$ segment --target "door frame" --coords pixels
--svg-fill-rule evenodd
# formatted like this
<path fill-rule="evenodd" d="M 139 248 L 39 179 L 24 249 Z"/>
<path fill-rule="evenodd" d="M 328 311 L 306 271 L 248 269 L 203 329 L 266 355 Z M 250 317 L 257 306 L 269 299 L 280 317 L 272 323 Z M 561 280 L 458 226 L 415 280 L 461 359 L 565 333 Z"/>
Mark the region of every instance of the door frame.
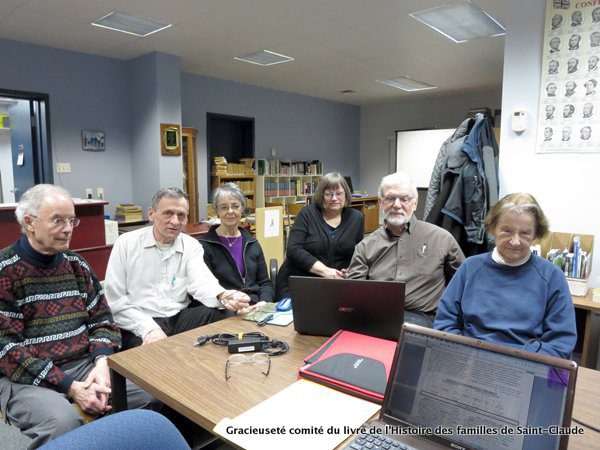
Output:
<path fill-rule="evenodd" d="M 35 148 L 36 153 L 34 169 L 35 184 L 44 183 L 53 184 L 54 180 L 52 162 L 52 153 L 50 113 L 49 100 L 49 94 L 34 92 L 14 90 L 0 88 L 0 97 L 4 97 L 19 100 L 25 100 L 30 102 L 30 113 L 33 112 L 32 102 L 37 102 L 44 107 L 35 112 L 39 122 L 32 125 L 32 144 Z"/>

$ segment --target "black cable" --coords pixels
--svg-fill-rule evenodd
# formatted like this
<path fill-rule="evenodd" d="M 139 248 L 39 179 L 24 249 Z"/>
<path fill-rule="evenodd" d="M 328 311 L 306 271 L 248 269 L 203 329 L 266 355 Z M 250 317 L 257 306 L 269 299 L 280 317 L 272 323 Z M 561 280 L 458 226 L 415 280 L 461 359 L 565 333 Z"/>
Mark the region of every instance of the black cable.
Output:
<path fill-rule="evenodd" d="M 270 356 L 276 356 L 284 354 L 289 350 L 289 346 L 286 342 L 275 340 L 271 340 L 264 343 L 262 347 L 262 351 Z"/>
<path fill-rule="evenodd" d="M 235 341 L 241 338 L 247 338 L 252 337 L 260 339 L 261 345 L 260 351 L 266 353 L 270 356 L 276 356 L 284 354 L 289 350 L 289 345 L 285 342 L 271 339 L 263 333 L 259 332 L 249 332 L 247 333 L 238 334 L 226 333 L 222 333 L 210 335 L 206 335 L 198 337 L 194 345 L 202 346 L 209 341 L 216 345 L 224 346 L 228 345 L 231 341 Z"/>
<path fill-rule="evenodd" d="M 201 346 L 210 341 L 214 344 L 223 346 L 228 345 L 230 341 L 240 339 L 240 337 L 253 337 L 258 338 L 262 340 L 268 341 L 269 337 L 260 332 L 247 332 L 249 333 L 238 334 L 226 333 L 222 333 L 210 335 L 206 335 L 198 337 L 195 344 Z"/>
<path fill-rule="evenodd" d="M 598 428 L 589 424 L 574 417 L 572 417 L 572 421 L 576 422 L 596 432 L 600 433 L 600 428 Z"/>

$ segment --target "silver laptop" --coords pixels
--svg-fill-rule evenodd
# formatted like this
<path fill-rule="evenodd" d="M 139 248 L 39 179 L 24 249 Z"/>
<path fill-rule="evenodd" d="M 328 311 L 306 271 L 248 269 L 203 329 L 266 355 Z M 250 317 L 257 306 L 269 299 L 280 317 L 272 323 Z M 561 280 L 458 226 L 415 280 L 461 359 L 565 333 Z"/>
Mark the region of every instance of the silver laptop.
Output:
<path fill-rule="evenodd" d="M 339 330 L 345 330 L 385 339 L 397 341 L 404 318 L 405 284 L 401 282 L 365 280 L 343 280 L 314 277 L 304 277 L 290 276 L 290 284 L 295 330 L 299 333 L 312 335 L 331 336 Z"/>
<path fill-rule="evenodd" d="M 379 419 L 363 425 L 363 431 L 375 431 L 374 435 L 362 433 L 345 447 L 359 450 L 366 441 L 376 446 L 381 441 L 393 449 L 402 448 L 395 445 L 394 440 L 416 449 L 487 449 L 522 450 L 567 449 L 568 436 L 556 433 L 562 427 L 570 427 L 577 369 L 574 362 L 455 335 L 405 323 L 396 351 Z"/>

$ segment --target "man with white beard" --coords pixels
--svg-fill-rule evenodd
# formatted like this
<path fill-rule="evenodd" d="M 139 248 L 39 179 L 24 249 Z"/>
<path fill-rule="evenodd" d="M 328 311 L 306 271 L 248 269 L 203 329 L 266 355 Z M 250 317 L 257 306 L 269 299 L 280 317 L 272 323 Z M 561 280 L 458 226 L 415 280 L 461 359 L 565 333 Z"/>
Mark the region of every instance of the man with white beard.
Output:
<path fill-rule="evenodd" d="M 417 189 L 411 178 L 405 173 L 397 172 L 383 178 L 379 188 L 379 195 L 385 216 L 384 225 L 363 239 L 356 247 L 347 274 L 347 279 L 366 279 L 406 282 L 405 305 L 405 322 L 432 327 L 439 300 L 447 283 L 457 270 L 464 259 L 464 255 L 456 241 L 449 232 L 435 225 L 418 220 L 414 215 L 418 203 Z"/>

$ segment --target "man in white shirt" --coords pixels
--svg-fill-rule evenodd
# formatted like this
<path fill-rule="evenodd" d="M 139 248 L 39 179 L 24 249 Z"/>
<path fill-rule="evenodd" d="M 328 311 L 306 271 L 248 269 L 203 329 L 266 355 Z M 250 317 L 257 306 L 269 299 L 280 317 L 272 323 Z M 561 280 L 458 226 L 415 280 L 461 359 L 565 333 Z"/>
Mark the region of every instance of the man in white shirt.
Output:
<path fill-rule="evenodd" d="M 203 261 L 203 247 L 196 239 L 181 232 L 187 221 L 189 208 L 187 195 L 177 188 L 163 188 L 155 194 L 148 212 L 152 226 L 129 232 L 120 236 L 115 243 L 108 264 L 105 281 L 105 294 L 115 321 L 122 331 L 124 349 L 147 344 L 190 329 L 228 317 L 227 311 L 245 313 L 255 310 L 259 305 L 250 305 L 250 297 L 242 292 L 223 289 Z M 202 305 L 190 307 L 189 294 Z"/>

